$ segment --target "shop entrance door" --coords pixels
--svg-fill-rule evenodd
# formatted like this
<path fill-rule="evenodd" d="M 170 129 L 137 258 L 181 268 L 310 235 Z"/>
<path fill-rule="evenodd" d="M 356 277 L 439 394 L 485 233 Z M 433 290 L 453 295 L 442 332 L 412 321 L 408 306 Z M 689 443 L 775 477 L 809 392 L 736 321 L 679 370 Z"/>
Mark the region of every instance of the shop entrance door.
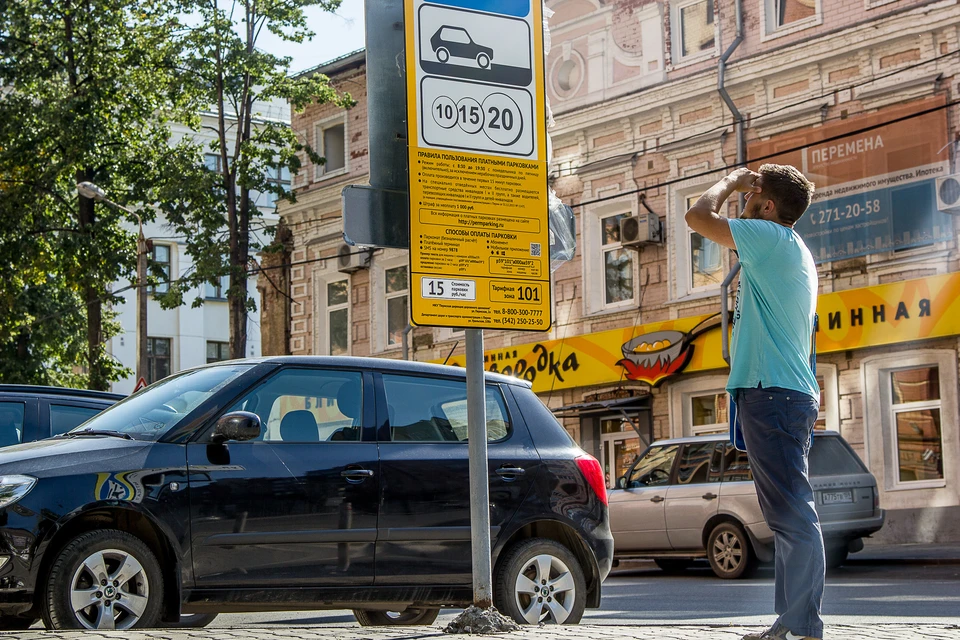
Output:
<path fill-rule="evenodd" d="M 625 474 L 633 463 L 646 447 L 631 424 L 621 416 L 600 419 L 601 461 L 605 475 L 608 489 L 616 488 L 617 479 Z"/>

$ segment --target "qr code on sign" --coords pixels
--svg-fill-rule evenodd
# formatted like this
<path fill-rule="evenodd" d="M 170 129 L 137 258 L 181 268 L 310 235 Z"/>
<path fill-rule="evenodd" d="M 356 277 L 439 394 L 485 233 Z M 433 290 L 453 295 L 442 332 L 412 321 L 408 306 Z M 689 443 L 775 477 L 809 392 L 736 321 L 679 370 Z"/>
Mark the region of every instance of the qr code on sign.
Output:
<path fill-rule="evenodd" d="M 533 257 L 541 257 L 541 243 L 530 243 L 530 255 Z"/>

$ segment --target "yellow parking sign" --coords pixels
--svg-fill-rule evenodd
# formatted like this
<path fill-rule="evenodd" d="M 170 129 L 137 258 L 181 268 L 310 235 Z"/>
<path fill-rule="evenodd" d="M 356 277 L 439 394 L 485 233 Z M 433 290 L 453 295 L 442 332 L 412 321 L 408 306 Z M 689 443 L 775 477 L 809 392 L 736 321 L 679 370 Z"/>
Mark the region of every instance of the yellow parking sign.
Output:
<path fill-rule="evenodd" d="M 542 8 L 539 0 L 406 0 L 405 8 L 410 217 L 411 312 L 413 324 L 467 328 L 545 331 L 551 326 L 550 276 L 545 115 L 543 77 Z"/>

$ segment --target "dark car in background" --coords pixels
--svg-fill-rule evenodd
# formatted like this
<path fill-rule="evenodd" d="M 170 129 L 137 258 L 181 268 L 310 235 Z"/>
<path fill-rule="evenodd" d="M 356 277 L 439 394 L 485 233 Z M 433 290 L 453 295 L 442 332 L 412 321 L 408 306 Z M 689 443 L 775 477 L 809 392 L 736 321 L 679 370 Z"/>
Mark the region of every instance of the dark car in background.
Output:
<path fill-rule="evenodd" d="M 64 433 L 71 430 L 115 403 L 125 398 L 123 395 L 97 391 L 26 385 L 0 384 L 0 447 L 39 440 Z"/>
<path fill-rule="evenodd" d="M 472 582 L 465 375 L 463 369 L 380 359 L 321 357 L 283 357 L 213 364 L 176 374 L 119 403 L 73 431 L 52 439 L 0 449 L 0 624 L 11 629 L 42 618 L 48 628 L 126 629 L 175 622 L 180 613 L 352 608 L 360 624 L 429 624 L 443 607 L 462 607 L 472 602 Z M 579 448 L 524 381 L 487 373 L 486 398 L 495 605 L 521 623 L 578 623 L 585 609 L 599 607 L 602 583 L 614 559 L 602 471 L 598 462 Z"/>

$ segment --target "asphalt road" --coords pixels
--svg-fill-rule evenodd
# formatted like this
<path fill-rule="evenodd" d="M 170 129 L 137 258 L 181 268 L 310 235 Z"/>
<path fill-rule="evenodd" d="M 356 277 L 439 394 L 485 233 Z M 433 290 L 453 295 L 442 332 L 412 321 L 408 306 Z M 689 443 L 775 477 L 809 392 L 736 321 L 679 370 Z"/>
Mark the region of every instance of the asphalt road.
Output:
<path fill-rule="evenodd" d="M 629 569 L 616 570 L 605 582 L 601 609 L 587 611 L 583 621 L 592 624 L 677 624 L 735 623 L 740 624 L 770 624 L 773 619 L 773 571 L 762 568 L 757 577 L 749 580 L 725 581 L 715 578 L 709 568 L 696 568 L 676 576 L 664 574 L 652 564 L 640 563 Z M 909 566 L 853 565 L 828 573 L 823 609 L 826 624 L 896 623 L 933 622 L 949 624 L 960 620 L 960 565 L 937 565 Z M 355 622 L 349 611 L 222 614 L 214 622 L 211 627 L 245 627 L 271 625 L 342 625 Z M 450 610 L 442 613 L 437 624 L 452 620 L 459 611 Z"/>

